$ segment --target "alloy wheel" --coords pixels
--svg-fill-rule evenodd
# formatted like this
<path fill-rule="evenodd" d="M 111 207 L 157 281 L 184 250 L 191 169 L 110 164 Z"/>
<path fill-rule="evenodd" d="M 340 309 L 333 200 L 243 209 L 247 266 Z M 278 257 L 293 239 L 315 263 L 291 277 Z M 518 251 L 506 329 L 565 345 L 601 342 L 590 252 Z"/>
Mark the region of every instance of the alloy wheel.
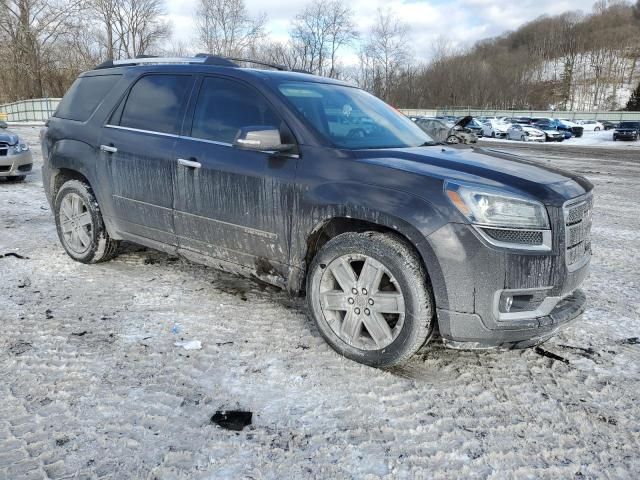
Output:
<path fill-rule="evenodd" d="M 73 193 L 69 193 L 61 200 L 59 216 L 60 218 L 60 223 L 63 239 L 67 247 L 77 254 L 83 254 L 91 247 L 93 235 L 93 220 L 86 204 L 80 195 Z"/>
<path fill-rule="evenodd" d="M 356 348 L 364 350 L 379 350 L 388 346 L 396 339 L 403 327 L 405 316 L 405 299 L 397 280 L 383 264 L 371 257 L 360 254 L 351 254 L 338 257 L 328 264 L 324 270 L 319 285 L 320 292 L 318 296 L 322 312 L 330 327 L 337 336 L 346 343 Z"/>

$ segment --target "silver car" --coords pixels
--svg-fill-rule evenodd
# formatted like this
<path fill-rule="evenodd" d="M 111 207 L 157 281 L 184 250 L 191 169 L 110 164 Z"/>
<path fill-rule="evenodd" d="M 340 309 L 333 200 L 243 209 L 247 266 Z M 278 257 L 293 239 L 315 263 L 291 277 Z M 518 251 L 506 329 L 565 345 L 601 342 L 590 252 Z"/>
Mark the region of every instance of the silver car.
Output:
<path fill-rule="evenodd" d="M 32 155 L 28 144 L 16 134 L 12 133 L 5 122 L 0 122 L 0 177 L 4 177 L 10 180 L 19 181 L 23 181 L 28 173 L 32 171 L 33 165 Z"/>

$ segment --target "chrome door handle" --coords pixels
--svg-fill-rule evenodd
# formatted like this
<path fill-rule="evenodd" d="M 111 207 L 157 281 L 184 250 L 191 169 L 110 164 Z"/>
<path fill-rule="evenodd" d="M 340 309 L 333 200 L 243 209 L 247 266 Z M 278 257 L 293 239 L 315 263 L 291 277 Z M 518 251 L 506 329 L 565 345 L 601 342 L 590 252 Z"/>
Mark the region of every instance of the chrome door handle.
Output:
<path fill-rule="evenodd" d="M 201 164 L 198 162 L 179 158 L 178 160 L 178 164 L 185 167 L 192 168 L 201 168 Z"/>
<path fill-rule="evenodd" d="M 115 153 L 119 150 L 118 149 L 112 146 L 102 145 L 100 145 L 100 150 L 107 153 Z"/>

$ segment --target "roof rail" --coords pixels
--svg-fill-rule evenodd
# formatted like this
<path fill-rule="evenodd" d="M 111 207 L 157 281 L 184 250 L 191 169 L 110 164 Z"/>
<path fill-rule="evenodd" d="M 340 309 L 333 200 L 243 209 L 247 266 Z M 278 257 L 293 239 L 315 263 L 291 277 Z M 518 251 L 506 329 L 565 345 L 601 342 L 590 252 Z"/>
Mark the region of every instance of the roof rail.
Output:
<path fill-rule="evenodd" d="M 100 69 L 111 68 L 119 66 L 130 66 L 144 64 L 179 63 L 213 65 L 231 67 L 239 67 L 237 62 L 249 63 L 273 68 L 282 71 L 289 71 L 290 69 L 283 65 L 249 59 L 228 57 L 201 53 L 191 57 L 162 57 L 150 55 L 137 55 L 134 59 L 108 60 L 98 65 L 93 69 Z"/>

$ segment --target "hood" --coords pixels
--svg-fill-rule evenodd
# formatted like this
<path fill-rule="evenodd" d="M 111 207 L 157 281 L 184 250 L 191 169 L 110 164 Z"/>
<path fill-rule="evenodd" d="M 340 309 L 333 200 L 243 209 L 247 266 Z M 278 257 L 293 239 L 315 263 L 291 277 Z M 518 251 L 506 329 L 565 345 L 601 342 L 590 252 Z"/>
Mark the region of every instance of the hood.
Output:
<path fill-rule="evenodd" d="M 394 149 L 366 150 L 354 151 L 355 157 L 362 161 L 434 178 L 478 184 L 526 195 L 548 204 L 560 206 L 567 200 L 583 194 L 592 189 L 593 185 L 583 177 L 566 171 L 527 160 L 522 157 L 491 149 L 481 148 L 448 148 L 440 146 Z"/>
<path fill-rule="evenodd" d="M 14 145 L 18 143 L 19 139 L 18 135 L 15 134 L 8 130 L 4 129 L 3 129 L 1 130 L 0 131 L 0 142 L 4 143 L 8 143 L 10 145 Z"/>
<path fill-rule="evenodd" d="M 456 122 L 454 126 L 459 126 L 463 128 L 467 127 L 467 126 L 473 119 L 473 117 L 471 116 L 465 116 Z"/>

